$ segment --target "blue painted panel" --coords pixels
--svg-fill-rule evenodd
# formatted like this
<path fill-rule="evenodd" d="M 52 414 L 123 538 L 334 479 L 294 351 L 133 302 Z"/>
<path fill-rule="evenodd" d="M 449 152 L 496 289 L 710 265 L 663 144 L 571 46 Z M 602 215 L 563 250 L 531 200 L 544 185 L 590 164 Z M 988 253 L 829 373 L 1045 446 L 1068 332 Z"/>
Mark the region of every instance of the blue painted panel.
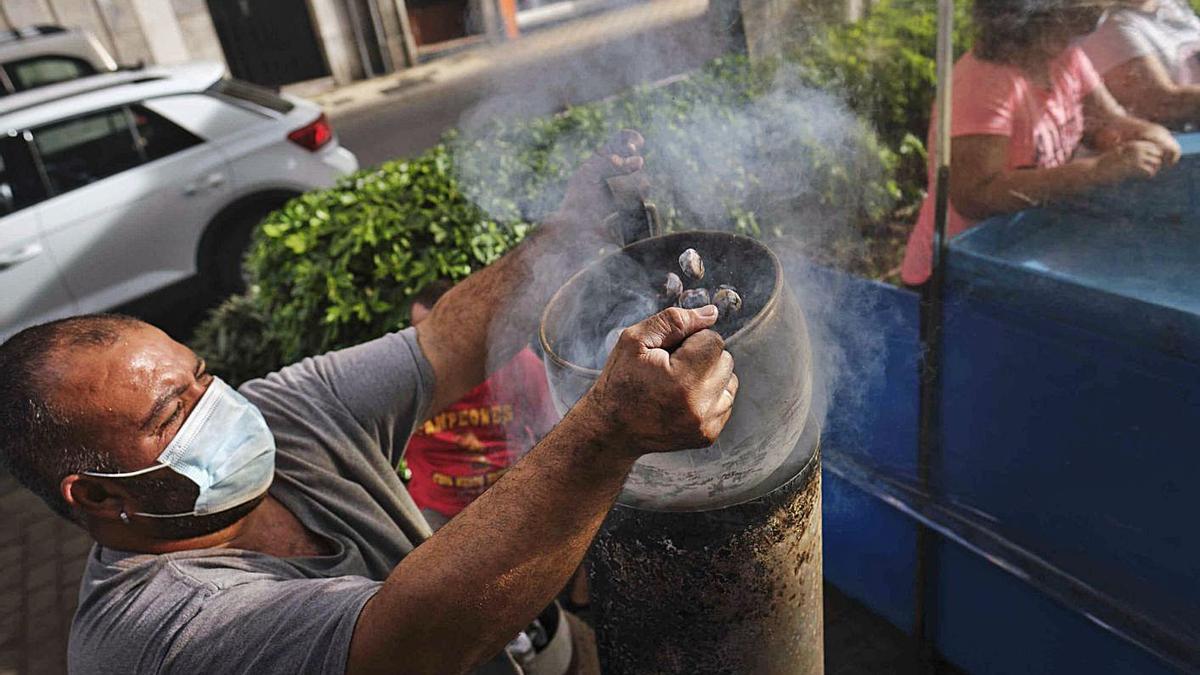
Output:
<path fill-rule="evenodd" d="M 974 301 L 955 308 L 946 327 L 943 452 L 937 480 L 946 499 L 988 516 L 994 530 L 1075 577 L 1128 605 L 1131 610 L 1184 632 L 1200 635 L 1200 542 L 1191 536 L 1193 514 L 1200 512 L 1200 493 L 1189 487 L 1200 471 L 1200 426 L 1194 423 L 1200 407 L 1200 367 L 1171 357 L 1142 352 L 1131 354 L 1126 344 L 1047 320 L 1034 320 L 993 305 Z"/>
<path fill-rule="evenodd" d="M 1126 220 L 1118 218 L 1102 220 L 1046 210 L 1031 210 L 1006 218 L 992 219 L 953 240 L 948 265 L 952 297 L 965 297 L 1005 304 L 1045 321 L 1064 322 L 1132 343 L 1131 350 L 1156 350 L 1200 363 L 1200 262 L 1200 223 L 1172 224 Z"/>
<path fill-rule="evenodd" d="M 839 287 L 840 302 L 837 311 L 811 320 L 813 332 L 824 336 L 822 347 L 842 350 L 835 362 L 826 366 L 835 372 L 833 398 L 822 435 L 824 453 L 851 453 L 861 464 L 909 478 L 916 477 L 916 426 L 918 407 L 916 392 L 920 349 L 918 329 L 918 295 L 911 291 L 837 272 L 824 270 L 825 283 Z"/>
<path fill-rule="evenodd" d="M 825 578 L 849 596 L 861 602 L 906 632 L 911 633 L 915 609 L 913 601 L 916 540 L 916 522 L 827 470 L 822 475 L 824 568 Z"/>
<path fill-rule="evenodd" d="M 1032 211 L 983 224 L 952 242 L 948 266 L 941 461 L 936 482 L 944 498 L 991 520 L 989 528 L 1108 597 L 1120 612 L 1181 644 L 1200 642 L 1200 542 L 1191 536 L 1193 514 L 1200 512 L 1200 493 L 1188 487 L 1200 471 L 1200 322 L 1200 212 L 1178 203 L 1173 206 L 1187 217 L 1172 223 L 1156 208 L 1129 218 L 1130 209 L 1103 219 L 1096 214 Z M 1136 208 L 1169 197 L 1187 203 L 1195 192 L 1183 190 L 1197 168 L 1193 164 L 1177 170 L 1172 195 L 1163 192 L 1171 182 L 1125 186 L 1110 196 Z"/>
<path fill-rule="evenodd" d="M 835 394 L 822 433 L 822 450 L 827 466 L 843 454 L 885 474 L 913 478 L 916 474 L 917 367 L 919 354 L 917 297 L 916 293 L 830 270 L 817 269 L 805 278 L 798 290 L 800 296 L 838 297 L 836 311 L 822 313 L 820 307 L 805 308 L 818 343 L 841 351 L 826 367 L 833 369 Z M 826 579 L 902 629 L 911 632 L 914 611 L 913 598 L 916 522 L 829 471 L 823 473 L 823 530 Z"/>
<path fill-rule="evenodd" d="M 937 558 L 938 576 L 937 608 L 934 629 L 938 651 L 952 663 L 971 673 L 1005 675 L 1016 673 L 1042 673 L 1060 675 L 1156 675 L 1174 672 L 1140 649 L 1111 635 L 1108 631 L 1079 614 L 1040 595 L 1022 581 L 957 545 L 941 542 Z"/>

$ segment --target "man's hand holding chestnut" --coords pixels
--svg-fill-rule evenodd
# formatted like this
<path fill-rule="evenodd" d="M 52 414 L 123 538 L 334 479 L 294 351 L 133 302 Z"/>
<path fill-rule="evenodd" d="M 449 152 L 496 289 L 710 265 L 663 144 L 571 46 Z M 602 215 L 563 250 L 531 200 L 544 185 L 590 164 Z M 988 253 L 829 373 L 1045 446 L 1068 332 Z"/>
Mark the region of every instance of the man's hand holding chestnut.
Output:
<path fill-rule="evenodd" d="M 633 461 L 642 454 L 705 447 L 715 441 L 731 415 L 738 388 L 732 355 L 724 349 L 724 341 L 711 327 L 719 317 L 716 307 L 709 305 L 695 310 L 669 308 L 623 331 L 596 383 L 575 408 L 580 413 L 588 416 L 600 427 L 595 433 L 605 440 L 606 451 Z"/>

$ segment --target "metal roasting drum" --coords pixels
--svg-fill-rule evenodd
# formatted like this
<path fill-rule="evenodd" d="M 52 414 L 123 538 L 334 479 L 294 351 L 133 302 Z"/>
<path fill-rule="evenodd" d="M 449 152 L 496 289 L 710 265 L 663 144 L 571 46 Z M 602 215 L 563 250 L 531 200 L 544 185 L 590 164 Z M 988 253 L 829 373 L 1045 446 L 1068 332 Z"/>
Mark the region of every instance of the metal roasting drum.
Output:
<path fill-rule="evenodd" d="M 813 675 L 823 672 L 820 434 L 811 412 L 812 384 L 810 343 L 806 323 L 776 257 L 766 247 L 750 238 L 719 232 L 686 232 L 644 239 L 598 261 L 569 280 L 550 301 L 543 316 L 540 334 L 552 397 L 563 413 L 591 387 L 608 355 L 604 340 L 617 327 L 639 321 L 664 306 L 664 277 L 678 268 L 681 252 L 693 247 L 704 259 L 703 280 L 692 278 L 686 283 L 714 289 L 732 285 L 742 297 L 740 311 L 726 313 L 716 325 L 734 359 L 741 384 L 730 421 L 713 447 L 644 456 L 635 466 L 620 497 L 599 531 L 588 556 L 598 650 L 604 673 L 615 675 L 734 673 Z"/>
<path fill-rule="evenodd" d="M 715 444 L 706 448 L 645 455 L 637 462 L 618 502 L 625 505 L 671 511 L 712 510 L 752 499 L 775 487 L 767 478 L 786 464 L 802 464 L 813 450 L 795 448 L 809 418 L 812 394 L 811 352 L 807 325 L 775 255 L 764 245 L 747 237 L 722 232 L 690 231 L 643 239 L 603 258 L 572 277 L 551 299 L 542 318 L 540 336 L 552 397 L 561 414 L 566 412 L 594 383 L 607 356 L 605 342 L 612 330 L 644 319 L 662 308 L 660 289 L 666 272 L 677 271 L 680 253 L 692 247 L 704 257 L 704 285 L 713 289 L 725 284 L 737 288 L 744 304 L 734 317 L 724 317 L 714 328 L 724 336 L 741 384 L 731 419 Z"/>

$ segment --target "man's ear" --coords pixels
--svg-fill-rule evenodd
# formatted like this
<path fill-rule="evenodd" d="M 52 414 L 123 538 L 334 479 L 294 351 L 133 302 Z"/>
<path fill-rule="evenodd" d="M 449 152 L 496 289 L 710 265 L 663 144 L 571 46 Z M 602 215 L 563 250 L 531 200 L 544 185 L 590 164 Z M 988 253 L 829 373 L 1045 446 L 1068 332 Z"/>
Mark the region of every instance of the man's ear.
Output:
<path fill-rule="evenodd" d="M 60 494 L 70 508 L 93 517 L 116 520 L 120 517 L 120 513 L 126 510 L 128 496 L 125 491 L 110 481 L 80 474 L 72 474 L 63 478 L 60 484 Z"/>

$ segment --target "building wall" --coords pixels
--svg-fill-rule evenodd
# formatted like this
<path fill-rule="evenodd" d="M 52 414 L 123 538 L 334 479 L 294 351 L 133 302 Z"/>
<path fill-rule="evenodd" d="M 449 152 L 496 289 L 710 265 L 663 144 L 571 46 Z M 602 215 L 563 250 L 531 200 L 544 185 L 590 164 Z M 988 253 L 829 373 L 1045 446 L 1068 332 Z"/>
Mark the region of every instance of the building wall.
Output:
<path fill-rule="evenodd" d="M 120 64 L 173 64 L 198 59 L 224 61 L 222 50 L 212 25 L 205 0 L 0 0 L 0 27 L 5 29 L 36 24 L 55 24 L 86 29 L 98 38 Z"/>
<path fill-rule="evenodd" d="M 356 39 L 350 16 L 344 0 L 308 0 L 314 28 L 321 45 L 331 74 L 337 84 L 343 84 L 363 77 L 364 71 L 358 51 Z"/>
<path fill-rule="evenodd" d="M 119 64 L 172 64 L 192 60 L 226 61 L 206 0 L 0 0 L 0 29 L 42 24 L 55 24 L 86 29 L 97 37 Z M 334 82 L 344 84 L 365 76 L 364 55 L 394 69 L 402 69 L 417 51 L 399 0 L 305 0 L 321 50 Z M 355 11 L 362 25 L 355 30 Z M 746 0 L 761 2 L 779 2 L 788 0 Z M 495 0 L 472 0 L 486 4 Z M 368 44 L 360 48 L 360 38 Z"/>
<path fill-rule="evenodd" d="M 170 0 L 179 24 L 187 51 L 193 59 L 224 61 L 224 55 L 213 25 L 205 0 Z"/>
<path fill-rule="evenodd" d="M 121 64 L 154 63 L 153 59 L 141 25 L 129 0 L 50 0 L 59 4 L 89 5 L 96 10 L 96 20 L 86 23 L 78 21 L 70 22 L 62 21 L 63 25 L 81 27 L 91 31 L 105 43 L 116 60 Z"/>
<path fill-rule="evenodd" d="M 153 62 L 160 64 L 175 64 L 187 62 L 191 59 L 179 23 L 171 5 L 163 0 L 130 0 L 148 46 Z"/>
<path fill-rule="evenodd" d="M 41 23 L 49 23 L 53 21 L 50 13 L 50 9 L 45 0 L 6 0 L 0 4 L 4 11 L 5 28 Z"/>

